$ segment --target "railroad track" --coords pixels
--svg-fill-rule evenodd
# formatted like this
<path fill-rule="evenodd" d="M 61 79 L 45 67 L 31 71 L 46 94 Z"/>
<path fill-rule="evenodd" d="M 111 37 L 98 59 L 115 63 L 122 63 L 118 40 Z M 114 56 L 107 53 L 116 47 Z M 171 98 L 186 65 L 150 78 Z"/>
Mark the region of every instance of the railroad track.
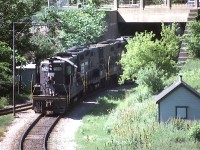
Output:
<path fill-rule="evenodd" d="M 64 114 L 57 116 L 58 117 L 52 116 L 44 116 L 42 113 L 30 126 L 25 132 L 22 136 L 22 137 L 19 144 L 19 150 L 47 150 L 47 142 L 50 134 L 54 127 L 57 123 L 59 120 Z M 101 88 L 99 89 L 94 91 L 89 94 L 86 95 L 81 98 L 81 101 L 86 101 L 92 97 L 105 90 L 109 88 Z M 71 109 L 67 111 L 69 113 L 77 105 L 73 105 Z"/>
<path fill-rule="evenodd" d="M 30 126 L 25 132 L 22 137 L 19 144 L 19 150 L 46 150 L 47 148 L 47 144 L 48 138 L 52 130 L 62 116 L 63 115 L 55 116 L 44 116 L 42 113 Z"/>
<path fill-rule="evenodd" d="M 30 109 L 32 109 L 32 103 L 26 103 L 28 104 L 24 104 L 16 106 L 15 107 L 15 112 L 19 112 L 24 111 Z M 13 107 L 8 108 L 0 109 L 0 116 L 9 114 L 13 113 Z"/>

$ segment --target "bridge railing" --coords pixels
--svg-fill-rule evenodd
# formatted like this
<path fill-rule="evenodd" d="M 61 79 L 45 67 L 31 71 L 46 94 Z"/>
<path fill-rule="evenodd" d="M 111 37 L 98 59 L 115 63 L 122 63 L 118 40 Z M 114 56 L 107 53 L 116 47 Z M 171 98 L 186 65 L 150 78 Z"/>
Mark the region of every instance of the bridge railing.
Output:
<path fill-rule="evenodd" d="M 114 0 L 114 4 L 115 6 L 113 7 L 133 7 L 140 8 L 138 7 L 143 8 L 156 8 L 171 7 L 169 8 L 174 7 L 199 7 L 200 2 L 199 2 L 200 0 Z"/>

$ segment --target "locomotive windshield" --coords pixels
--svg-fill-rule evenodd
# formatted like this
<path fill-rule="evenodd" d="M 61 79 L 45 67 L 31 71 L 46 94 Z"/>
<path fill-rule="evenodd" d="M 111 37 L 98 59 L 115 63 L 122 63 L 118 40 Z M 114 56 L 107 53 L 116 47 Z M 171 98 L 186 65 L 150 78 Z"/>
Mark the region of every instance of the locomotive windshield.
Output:
<path fill-rule="evenodd" d="M 53 67 L 53 71 L 62 71 L 62 67 L 58 66 L 59 67 L 55 66 L 57 67 Z"/>

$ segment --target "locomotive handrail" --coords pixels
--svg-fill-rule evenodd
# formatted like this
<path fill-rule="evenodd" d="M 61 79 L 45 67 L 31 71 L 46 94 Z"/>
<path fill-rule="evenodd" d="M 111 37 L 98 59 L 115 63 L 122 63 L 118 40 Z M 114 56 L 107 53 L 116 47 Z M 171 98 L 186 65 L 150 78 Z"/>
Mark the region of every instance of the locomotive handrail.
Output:
<path fill-rule="evenodd" d="M 50 87 L 47 83 L 44 84 L 37 84 L 33 86 L 34 88 L 33 89 L 33 93 L 34 93 L 36 88 L 39 87 L 41 87 L 45 92 L 44 91 L 45 95 L 50 95 L 49 91 L 47 94 L 46 92 L 47 88 L 51 88 Z M 65 84 L 53 84 L 54 88 L 56 86 L 63 86 L 66 94 L 67 94 L 67 89 Z M 55 92 L 55 91 L 54 90 L 54 92 Z"/>

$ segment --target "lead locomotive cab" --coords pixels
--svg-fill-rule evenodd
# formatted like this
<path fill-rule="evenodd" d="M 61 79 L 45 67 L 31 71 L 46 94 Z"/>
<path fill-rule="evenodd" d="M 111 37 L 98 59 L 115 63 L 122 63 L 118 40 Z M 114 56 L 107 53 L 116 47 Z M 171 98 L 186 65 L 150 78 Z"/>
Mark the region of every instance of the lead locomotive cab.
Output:
<path fill-rule="evenodd" d="M 35 90 L 33 93 L 33 108 L 35 112 L 40 113 L 52 112 L 55 113 L 63 113 L 68 109 L 70 102 L 71 95 L 70 91 L 72 91 L 70 89 L 73 83 L 73 77 L 76 69 L 76 65 L 72 62 L 67 59 L 65 61 L 64 58 L 60 59 L 58 58 L 60 57 L 53 57 L 49 59 L 42 62 L 41 61 L 40 72 L 40 85 L 36 85 L 34 88 Z"/>

